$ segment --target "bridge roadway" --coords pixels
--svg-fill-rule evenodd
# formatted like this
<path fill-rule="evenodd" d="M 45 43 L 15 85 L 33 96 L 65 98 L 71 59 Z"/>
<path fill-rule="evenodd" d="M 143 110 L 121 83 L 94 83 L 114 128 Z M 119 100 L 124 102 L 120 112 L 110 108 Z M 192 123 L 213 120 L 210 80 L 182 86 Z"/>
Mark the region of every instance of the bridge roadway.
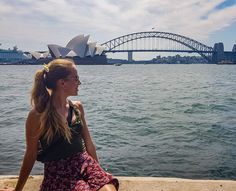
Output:
<path fill-rule="evenodd" d="M 104 53 L 109 53 L 109 52 L 113 53 L 118 52 L 181 52 L 192 53 L 196 53 L 196 51 L 194 50 L 175 50 L 163 49 L 159 50 L 151 49 L 138 49 L 134 50 L 104 50 Z M 200 53 L 214 53 L 214 51 L 197 51 Z"/>

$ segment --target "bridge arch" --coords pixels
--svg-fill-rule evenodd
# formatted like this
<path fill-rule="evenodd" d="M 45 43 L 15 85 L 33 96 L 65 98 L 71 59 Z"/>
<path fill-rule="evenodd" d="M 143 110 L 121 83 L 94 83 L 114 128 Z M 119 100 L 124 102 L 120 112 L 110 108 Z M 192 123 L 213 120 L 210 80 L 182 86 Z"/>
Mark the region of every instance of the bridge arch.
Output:
<path fill-rule="evenodd" d="M 184 51 L 187 52 L 195 52 L 202 56 L 204 58 L 209 62 L 211 62 L 212 58 L 213 48 L 199 42 L 195 40 L 178 34 L 166 32 L 154 31 L 150 31 L 146 32 L 138 32 L 129 34 L 115 38 L 106 42 L 101 45 L 105 47 L 105 52 L 119 52 L 119 50 L 115 50 L 115 48 L 116 48 L 131 41 L 137 41 L 138 39 L 149 38 L 160 38 L 165 39 L 176 42 L 185 46 L 186 47 L 187 47 L 192 51 Z M 125 51 L 129 52 L 128 48 L 127 50 L 123 50 L 123 52 Z M 177 51 L 181 53 L 181 50 Z M 152 50 L 155 51 L 159 51 L 157 50 Z"/>

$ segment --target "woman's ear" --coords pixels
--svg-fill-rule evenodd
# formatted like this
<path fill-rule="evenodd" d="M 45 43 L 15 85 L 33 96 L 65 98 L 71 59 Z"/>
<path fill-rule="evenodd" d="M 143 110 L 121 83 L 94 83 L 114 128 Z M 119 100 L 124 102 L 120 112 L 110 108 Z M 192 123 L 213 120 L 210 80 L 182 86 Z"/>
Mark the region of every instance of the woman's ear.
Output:
<path fill-rule="evenodd" d="M 65 84 L 65 80 L 61 79 L 60 78 L 57 82 L 57 87 L 63 88 Z"/>

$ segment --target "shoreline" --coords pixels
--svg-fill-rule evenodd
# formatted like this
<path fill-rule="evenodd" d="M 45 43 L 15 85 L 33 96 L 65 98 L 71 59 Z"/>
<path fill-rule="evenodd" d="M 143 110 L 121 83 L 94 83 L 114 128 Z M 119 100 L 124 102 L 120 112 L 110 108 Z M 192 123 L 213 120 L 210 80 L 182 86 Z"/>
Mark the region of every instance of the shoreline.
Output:
<path fill-rule="evenodd" d="M 236 191 L 236 180 L 201 180 L 189 179 L 175 178 L 153 177 L 135 177 L 115 176 L 120 181 L 120 187 L 119 191 Z M 42 181 L 43 175 L 31 175 L 28 179 L 24 188 L 23 191 L 30 191 L 35 190 L 39 190 L 39 187 Z M 5 186 L 9 186 L 14 187 L 18 178 L 17 175 L 0 175 L 0 189 Z"/>

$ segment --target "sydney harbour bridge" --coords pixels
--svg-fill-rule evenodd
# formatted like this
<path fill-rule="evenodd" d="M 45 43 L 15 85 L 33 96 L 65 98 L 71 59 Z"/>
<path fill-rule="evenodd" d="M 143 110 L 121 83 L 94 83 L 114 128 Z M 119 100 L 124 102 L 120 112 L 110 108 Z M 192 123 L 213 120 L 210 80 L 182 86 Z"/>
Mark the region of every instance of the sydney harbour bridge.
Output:
<path fill-rule="evenodd" d="M 138 32 L 118 37 L 114 39 L 108 41 L 100 45 L 105 47 L 104 53 L 128 52 L 128 60 L 131 61 L 133 52 L 166 52 L 189 53 L 196 53 L 203 57 L 207 62 L 212 63 L 217 63 L 223 60 L 226 60 L 236 62 L 236 44 L 233 46 L 232 51 L 224 51 L 224 47 L 223 43 L 215 43 L 214 47 L 211 47 L 204 44 L 193 39 L 180 35 L 172 33 L 166 32 L 152 31 L 147 32 Z"/>

